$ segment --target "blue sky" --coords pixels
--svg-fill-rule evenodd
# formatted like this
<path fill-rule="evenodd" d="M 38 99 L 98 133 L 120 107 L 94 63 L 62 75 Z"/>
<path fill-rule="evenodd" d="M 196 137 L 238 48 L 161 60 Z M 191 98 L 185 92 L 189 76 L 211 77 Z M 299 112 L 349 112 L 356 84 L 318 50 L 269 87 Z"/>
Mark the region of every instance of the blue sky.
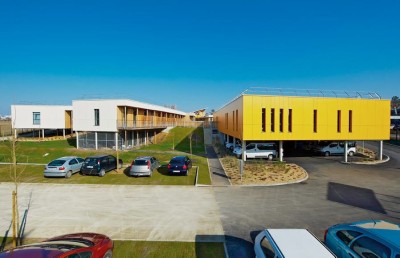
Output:
<path fill-rule="evenodd" d="M 128 98 L 163 105 L 176 104 L 179 110 L 190 111 L 200 108 L 217 109 L 247 88 L 252 86 L 278 88 L 302 88 L 357 91 L 374 91 L 388 99 L 395 95 L 399 96 L 400 68 L 400 1 L 214 1 L 0 1 L 0 114 L 10 114 L 10 104 L 30 103 L 37 104 L 70 104 L 72 99 L 91 98 Z"/>

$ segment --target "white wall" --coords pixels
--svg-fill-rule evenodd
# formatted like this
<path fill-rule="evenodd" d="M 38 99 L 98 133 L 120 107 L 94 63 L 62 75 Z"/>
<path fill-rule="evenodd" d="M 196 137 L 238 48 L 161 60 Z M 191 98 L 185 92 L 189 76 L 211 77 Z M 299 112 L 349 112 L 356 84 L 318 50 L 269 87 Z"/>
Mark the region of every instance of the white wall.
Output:
<path fill-rule="evenodd" d="M 117 106 L 120 105 L 120 101 L 116 100 L 78 100 L 72 102 L 73 110 L 73 131 L 84 131 L 113 132 L 117 132 Z M 95 126 L 95 120 L 94 109 L 99 109 L 100 121 L 100 126 Z"/>
<path fill-rule="evenodd" d="M 65 128 L 65 110 L 72 110 L 72 106 L 41 105 L 12 105 L 11 108 L 12 124 L 15 129 L 31 128 L 52 129 L 61 129 Z M 40 125 L 33 125 L 33 112 L 40 112 Z"/>

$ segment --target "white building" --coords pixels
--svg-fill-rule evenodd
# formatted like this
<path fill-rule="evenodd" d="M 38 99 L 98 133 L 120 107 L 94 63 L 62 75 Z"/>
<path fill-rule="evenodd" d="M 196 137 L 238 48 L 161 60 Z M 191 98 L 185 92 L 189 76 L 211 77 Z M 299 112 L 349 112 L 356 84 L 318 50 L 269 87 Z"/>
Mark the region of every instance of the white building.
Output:
<path fill-rule="evenodd" d="M 46 105 L 11 105 L 11 111 L 12 125 L 14 130 L 17 138 L 17 129 L 31 129 L 34 131 L 38 131 L 44 138 L 45 130 L 50 129 L 63 129 L 63 134 L 65 137 L 65 131 L 72 128 L 72 106 Z"/>
<path fill-rule="evenodd" d="M 190 116 L 184 112 L 173 109 L 151 104 L 125 99 L 100 99 L 98 100 L 74 100 L 71 106 L 37 105 L 11 105 L 11 111 L 13 127 L 16 133 L 18 129 L 31 129 L 35 130 L 39 129 L 44 138 L 46 129 L 62 129 L 65 137 L 65 129 L 72 129 L 76 134 L 76 144 L 77 148 L 116 148 L 125 149 L 145 144 L 156 142 L 156 135 L 166 128 L 176 126 L 194 126 L 198 124 L 190 120 Z"/>

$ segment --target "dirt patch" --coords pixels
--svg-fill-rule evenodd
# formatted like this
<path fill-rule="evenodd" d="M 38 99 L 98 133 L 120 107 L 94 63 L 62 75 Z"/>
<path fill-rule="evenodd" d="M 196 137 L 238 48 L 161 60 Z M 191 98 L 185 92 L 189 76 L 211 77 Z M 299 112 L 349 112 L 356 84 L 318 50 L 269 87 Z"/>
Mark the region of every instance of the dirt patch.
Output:
<path fill-rule="evenodd" d="M 258 161 L 246 162 L 244 166 L 244 174 L 240 177 L 239 160 L 233 157 L 227 157 L 229 156 L 220 158 L 220 160 L 228 177 L 233 185 L 270 185 L 299 182 L 306 179 L 308 175 L 304 169 L 298 165 L 280 162 L 262 160 Z"/>

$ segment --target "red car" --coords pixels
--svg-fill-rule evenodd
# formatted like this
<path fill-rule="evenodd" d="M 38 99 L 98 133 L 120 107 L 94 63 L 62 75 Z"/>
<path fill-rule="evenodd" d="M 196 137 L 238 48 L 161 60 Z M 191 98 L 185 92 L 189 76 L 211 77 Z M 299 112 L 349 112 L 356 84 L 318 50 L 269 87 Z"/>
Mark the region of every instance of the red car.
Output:
<path fill-rule="evenodd" d="M 31 244 L 22 246 L 0 253 L 0 258 L 74 258 L 112 258 L 113 252 L 113 241 L 105 235 L 93 233 L 78 233 L 74 234 L 68 234 L 52 238 L 39 243 Z"/>

